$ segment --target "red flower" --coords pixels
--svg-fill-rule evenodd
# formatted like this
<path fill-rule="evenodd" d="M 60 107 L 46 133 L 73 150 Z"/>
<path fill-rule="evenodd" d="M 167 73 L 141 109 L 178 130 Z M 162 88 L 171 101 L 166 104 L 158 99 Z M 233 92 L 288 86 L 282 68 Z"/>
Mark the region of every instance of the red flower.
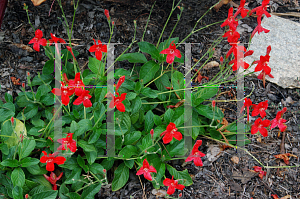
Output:
<path fill-rule="evenodd" d="M 73 133 L 68 133 L 66 137 L 66 138 L 57 139 L 57 142 L 63 145 L 61 145 L 61 146 L 56 149 L 59 150 L 67 150 L 68 147 L 72 152 L 76 152 L 77 147 L 76 145 L 76 141 L 72 139 L 72 137 Z"/>
<path fill-rule="evenodd" d="M 258 65 L 255 68 L 255 72 L 257 72 L 263 70 L 267 73 L 269 74 L 271 72 L 271 68 L 268 65 L 270 57 L 271 46 L 270 45 L 267 47 L 267 51 L 265 56 L 260 56 L 260 60 L 254 61 L 253 63 Z"/>
<path fill-rule="evenodd" d="M 251 105 L 252 107 L 252 103 L 251 99 L 249 99 L 245 98 L 245 101 L 243 107 L 241 109 L 241 113 L 245 106 L 246 108 L 247 106 L 247 122 L 249 122 L 249 109 Z"/>
<path fill-rule="evenodd" d="M 185 187 L 184 185 L 178 184 L 178 181 L 177 180 L 173 180 L 173 176 L 172 175 L 172 179 L 170 179 L 166 178 L 163 182 L 164 185 L 169 187 L 167 191 L 168 196 L 169 195 L 172 195 L 175 191 L 175 189 L 183 190 Z"/>
<path fill-rule="evenodd" d="M 59 38 L 55 37 L 55 35 L 51 33 L 50 34 L 52 39 L 49 39 L 49 45 L 51 45 L 53 43 L 66 43 L 65 40 L 64 40 L 61 38 Z"/>
<path fill-rule="evenodd" d="M 92 105 L 91 100 L 90 102 L 90 98 L 92 98 L 92 96 L 87 93 L 91 92 L 87 90 L 83 90 L 81 94 L 73 103 L 75 105 L 80 105 L 82 102 L 84 106 L 87 107 L 91 107 Z"/>
<path fill-rule="evenodd" d="M 176 48 L 176 44 L 175 46 L 174 41 L 172 41 L 169 47 L 170 48 L 165 49 L 160 52 L 160 54 L 167 54 L 166 61 L 167 63 L 172 64 L 175 58 L 175 56 L 179 58 L 181 58 L 181 54 L 179 50 L 177 49 Z"/>
<path fill-rule="evenodd" d="M 221 37 L 227 37 L 227 41 L 230 43 L 237 43 L 238 39 L 240 38 L 240 34 L 234 30 L 230 29 L 226 32 L 225 32 L 223 36 Z M 226 56 L 228 59 L 229 54 L 228 56 Z"/>
<path fill-rule="evenodd" d="M 74 59 L 75 61 L 76 59 L 74 55 L 71 47 L 70 46 L 66 46 L 67 50 L 71 53 Z"/>
<path fill-rule="evenodd" d="M 246 17 L 249 10 L 244 8 L 245 2 L 245 0 L 241 0 L 240 3 L 240 4 L 236 13 L 235 12 L 234 18 L 237 17 L 238 14 L 241 13 L 242 18 Z"/>
<path fill-rule="evenodd" d="M 253 106 L 252 117 L 257 116 L 259 113 L 260 115 L 263 119 L 266 115 L 266 112 L 265 111 L 268 107 L 268 100 L 267 100 L 263 102 L 261 102 L 257 105 L 253 104 Z"/>
<path fill-rule="evenodd" d="M 40 49 L 40 45 L 45 46 L 47 45 L 47 40 L 41 37 L 43 37 L 43 34 L 41 30 L 39 29 L 38 28 L 35 32 L 35 37 L 31 40 L 30 40 L 29 44 L 33 44 L 31 43 L 35 44 L 33 46 L 34 50 L 38 51 L 39 53 Z"/>
<path fill-rule="evenodd" d="M 137 175 L 141 175 L 143 174 L 146 179 L 152 181 L 152 177 L 150 173 L 153 172 L 157 173 L 156 169 L 152 166 L 151 167 L 146 159 L 144 159 L 143 164 L 143 165 L 136 174 Z"/>
<path fill-rule="evenodd" d="M 11 124 L 14 125 L 14 117 L 11 117 Z"/>
<path fill-rule="evenodd" d="M 259 172 L 259 176 L 262 180 L 264 175 L 265 176 L 266 176 L 266 172 L 264 171 L 262 171 L 262 167 L 257 166 L 253 166 L 255 172 Z"/>
<path fill-rule="evenodd" d="M 202 140 L 197 140 L 197 141 L 193 147 L 192 151 L 191 153 L 185 161 L 186 162 L 188 162 L 194 160 L 194 164 L 197 166 L 203 166 L 203 164 L 201 158 L 202 157 L 206 156 L 205 155 L 204 153 L 200 152 L 198 148 L 202 145 Z"/>
<path fill-rule="evenodd" d="M 237 25 L 238 27 L 238 22 L 233 15 L 233 7 L 231 7 L 228 11 L 228 17 L 221 25 L 221 27 L 229 26 L 230 29 L 235 30 L 236 30 Z"/>
<path fill-rule="evenodd" d="M 170 143 L 172 141 L 173 137 L 179 141 L 182 139 L 182 135 L 181 133 L 177 131 L 176 125 L 174 123 L 170 122 L 166 129 L 166 131 L 162 132 L 160 136 L 164 136 L 163 139 L 163 143 L 166 144 Z"/>
<path fill-rule="evenodd" d="M 268 136 L 268 132 L 266 128 L 267 127 L 270 125 L 270 121 L 268 120 L 263 120 L 263 122 L 261 118 L 258 118 L 252 126 L 251 129 L 251 134 L 255 134 L 259 131 L 264 137 Z"/>
<path fill-rule="evenodd" d="M 259 33 L 265 31 L 263 32 L 267 33 L 271 30 L 264 29 L 261 25 L 261 19 L 263 14 L 264 14 L 268 17 L 272 17 L 271 16 L 266 10 L 268 6 L 270 0 L 263 0 L 262 5 L 256 8 L 252 9 L 249 15 L 250 17 L 252 14 L 252 13 L 256 12 L 258 25 L 257 26 L 254 30 L 251 35 L 251 39 L 255 34 L 257 31 L 258 33 L 259 35 Z"/>
<path fill-rule="evenodd" d="M 115 92 L 117 92 L 120 86 L 124 83 L 125 79 L 125 76 L 121 76 L 123 77 L 120 77 L 118 82 L 116 88 Z"/>
<path fill-rule="evenodd" d="M 78 73 L 80 72 L 76 73 L 75 78 L 74 80 L 69 80 L 69 86 L 72 87 L 70 88 L 75 87 L 75 94 L 76 96 L 80 96 L 82 93 L 85 86 L 83 82 L 80 77 L 80 73 Z"/>
<path fill-rule="evenodd" d="M 53 190 L 57 190 L 57 187 L 56 182 L 62 177 L 63 173 L 62 171 L 58 177 L 54 174 L 56 173 L 51 172 L 50 177 L 45 174 L 44 173 L 44 177 L 53 185 L 53 189 L 52 187 Z"/>
<path fill-rule="evenodd" d="M 285 108 L 284 106 L 283 110 L 277 112 L 276 118 L 271 121 L 271 125 L 270 129 L 275 128 L 277 125 L 282 133 L 283 132 L 284 132 L 287 127 L 286 124 L 283 124 L 287 121 L 281 117 L 283 116 L 283 115 L 287 110 L 286 106 Z"/>
<path fill-rule="evenodd" d="M 106 8 L 104 12 L 104 13 L 108 20 L 110 20 L 109 12 Z"/>
<path fill-rule="evenodd" d="M 108 53 L 107 52 L 107 47 L 106 45 L 102 45 L 101 41 L 99 40 L 98 39 L 98 44 L 97 46 L 96 42 L 94 38 L 94 45 L 90 47 L 89 52 L 95 52 L 96 58 L 100 61 L 102 58 L 102 52 Z"/>
<path fill-rule="evenodd" d="M 59 96 L 61 95 L 62 104 L 66 105 L 66 106 L 68 105 L 70 100 L 69 96 L 70 96 L 74 93 L 74 89 L 71 90 L 69 87 L 65 86 L 63 82 L 61 82 L 61 87 L 60 89 L 56 88 L 53 88 L 51 92 L 56 95 Z"/>
<path fill-rule="evenodd" d="M 251 50 L 250 50 L 246 52 L 246 48 L 243 46 L 235 46 L 237 47 L 233 49 L 233 52 L 235 59 L 229 62 L 229 65 L 233 64 L 232 68 L 234 72 L 235 71 L 238 70 L 239 66 L 241 66 L 245 69 L 247 69 L 249 66 L 249 64 L 244 61 L 244 57 L 254 54 L 252 53 L 255 51 Z"/>
<path fill-rule="evenodd" d="M 110 94 L 113 99 L 114 100 L 111 100 L 109 107 L 110 108 L 112 109 L 113 108 L 116 106 L 117 109 L 121 112 L 125 112 L 125 107 L 123 103 L 121 102 L 125 100 L 127 93 L 120 94 L 122 95 L 120 97 L 118 92 L 115 93 L 119 96 L 117 97 L 113 96 L 110 92 Z"/>
<path fill-rule="evenodd" d="M 52 154 L 49 154 L 47 157 L 47 153 L 44 151 L 41 152 L 45 155 L 41 157 L 40 162 L 43 163 L 47 163 L 46 168 L 47 171 L 54 171 L 54 163 L 59 164 L 57 165 L 64 164 L 65 160 L 67 159 L 61 156 L 57 157 L 54 157 L 59 153 L 57 152 L 56 152 Z"/>

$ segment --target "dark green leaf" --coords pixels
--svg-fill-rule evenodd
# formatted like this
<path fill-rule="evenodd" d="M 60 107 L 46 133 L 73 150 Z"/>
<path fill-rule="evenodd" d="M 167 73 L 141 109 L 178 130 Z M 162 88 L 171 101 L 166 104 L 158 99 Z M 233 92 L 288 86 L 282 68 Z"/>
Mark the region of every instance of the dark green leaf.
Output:
<path fill-rule="evenodd" d="M 18 162 L 15 158 L 14 160 L 7 159 L 1 162 L 2 167 L 3 166 L 10 167 L 18 167 L 19 165 L 19 160 Z"/>
<path fill-rule="evenodd" d="M 158 96 L 156 91 L 148 87 L 146 87 L 142 89 L 141 92 L 142 94 L 150 98 L 157 98 Z"/>
<path fill-rule="evenodd" d="M 160 67 L 156 62 L 152 61 L 149 61 L 146 63 L 141 67 L 139 77 L 142 84 L 146 84 L 148 82 L 152 80 L 156 73 L 160 68 Z"/>
<path fill-rule="evenodd" d="M 42 82 L 49 83 L 54 79 L 52 75 L 46 75 L 42 74 L 44 75 L 40 75 L 40 78 L 37 76 L 34 77 L 31 83 L 32 85 L 33 86 L 45 84 Z"/>
<path fill-rule="evenodd" d="M 78 193 L 72 192 L 69 193 L 65 195 L 69 196 L 70 199 L 81 199 L 81 197 Z"/>
<path fill-rule="evenodd" d="M 174 176 L 174 180 L 177 179 L 179 180 L 178 182 L 178 184 L 183 184 L 185 186 L 189 186 L 193 184 L 192 178 L 190 176 L 190 174 L 189 174 L 187 169 L 186 169 L 183 171 L 177 171 L 176 169 L 169 165 L 167 165 L 167 168 L 171 175 Z M 180 180 L 178 179 L 182 179 Z"/>
<path fill-rule="evenodd" d="M 196 110 L 199 114 L 204 116 L 210 119 L 220 120 L 221 121 L 224 116 L 224 115 L 221 110 L 217 107 L 215 107 L 215 111 L 213 111 L 211 106 L 205 105 L 200 104 L 200 105 L 196 107 Z"/>
<path fill-rule="evenodd" d="M 150 110 L 146 113 L 145 120 L 145 131 L 147 132 L 151 132 L 149 131 L 153 128 L 154 124 L 154 115 L 152 111 Z"/>
<path fill-rule="evenodd" d="M 9 93 L 5 93 L 5 100 L 6 102 L 10 102 L 13 103 L 13 98 Z"/>
<path fill-rule="evenodd" d="M 75 168 L 65 181 L 65 184 L 70 184 L 77 183 L 78 179 L 79 180 L 81 173 L 82 169 L 80 168 Z"/>
<path fill-rule="evenodd" d="M 91 164 L 93 164 L 95 161 L 97 156 L 97 152 L 95 151 L 89 151 L 91 152 L 84 151 L 86 155 L 88 163 Z"/>
<path fill-rule="evenodd" d="M 126 53 L 128 54 L 124 54 L 117 60 L 120 61 L 127 60 L 131 63 L 146 63 L 147 61 L 146 57 L 141 53 Z"/>
<path fill-rule="evenodd" d="M 150 54 L 152 58 L 158 60 L 160 59 L 160 55 L 159 52 L 153 44 L 146 42 L 142 41 L 144 42 L 139 42 L 138 44 L 141 51 L 142 52 Z"/>
<path fill-rule="evenodd" d="M 83 140 L 79 140 L 78 143 L 79 146 L 83 148 L 83 150 L 87 151 L 88 152 L 96 151 L 95 147 L 91 144 L 89 144 L 85 141 Z"/>
<path fill-rule="evenodd" d="M 81 195 L 81 198 L 84 199 L 94 199 L 95 194 L 99 192 L 101 188 L 101 183 L 96 183 L 98 184 L 93 184 L 84 189 Z"/>
<path fill-rule="evenodd" d="M 89 166 L 90 171 L 94 174 L 103 174 L 104 172 L 103 171 L 104 167 L 100 164 L 96 163 L 93 163 L 93 164 Z"/>
<path fill-rule="evenodd" d="M 14 199 L 23 199 L 23 189 L 19 186 L 15 186 L 12 192 L 13 196 Z"/>
<path fill-rule="evenodd" d="M 30 154 L 34 149 L 36 145 L 36 144 L 35 140 L 31 139 L 24 139 L 22 143 L 20 144 L 18 149 L 18 153 L 20 157 L 20 159 L 22 159 L 30 155 Z"/>
<path fill-rule="evenodd" d="M 12 173 L 11 175 L 11 179 L 14 186 L 18 186 L 23 187 L 25 183 L 25 175 L 22 169 L 20 168 L 15 168 Z"/>
<path fill-rule="evenodd" d="M 172 120 L 173 114 L 174 116 L 174 111 L 172 109 L 168 109 L 165 113 L 164 115 L 164 119 L 167 124 L 169 124 Z"/>
<path fill-rule="evenodd" d="M 48 75 L 53 73 L 54 71 L 54 61 L 55 60 L 51 59 L 47 61 L 44 66 L 42 70 L 42 72 L 44 75 Z"/>
<path fill-rule="evenodd" d="M 136 147 L 131 145 L 128 145 L 126 146 L 120 151 L 119 156 L 120 156 L 126 159 L 129 158 L 134 155 L 137 155 L 137 151 Z"/>
<path fill-rule="evenodd" d="M 40 161 L 39 159 L 28 157 L 24 158 L 22 161 L 21 159 L 20 166 L 23 167 L 27 167 L 38 164 Z"/>
<path fill-rule="evenodd" d="M 114 178 L 112 182 L 112 191 L 116 191 L 120 189 L 127 183 L 129 176 L 129 168 L 123 163 L 121 164 L 120 164 L 114 173 Z"/>
<path fill-rule="evenodd" d="M 135 131 L 133 132 L 132 132 L 126 135 L 125 137 L 125 141 L 124 143 L 125 145 L 129 145 L 134 143 L 140 139 L 141 137 L 141 132 L 139 131 Z"/>
<path fill-rule="evenodd" d="M 80 167 L 83 168 L 86 173 L 89 171 L 87 170 L 89 170 L 87 165 L 85 165 L 85 162 L 83 158 L 79 155 L 77 158 L 77 161 Z"/>
<path fill-rule="evenodd" d="M 130 169 L 132 169 L 134 165 L 134 160 L 125 160 L 124 162 L 126 166 Z"/>
<path fill-rule="evenodd" d="M 36 194 L 33 195 L 32 198 L 37 199 L 56 199 L 58 193 L 57 189 L 56 191 L 52 190 L 53 191 L 47 191 Z"/>

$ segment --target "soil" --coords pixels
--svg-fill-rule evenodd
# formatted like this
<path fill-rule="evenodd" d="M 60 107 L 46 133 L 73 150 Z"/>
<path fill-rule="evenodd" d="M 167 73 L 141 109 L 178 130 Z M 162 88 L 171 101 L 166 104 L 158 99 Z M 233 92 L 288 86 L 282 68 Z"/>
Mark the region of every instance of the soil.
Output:
<path fill-rule="evenodd" d="M 272 198 L 270 194 L 277 194 L 280 198 L 289 195 L 293 198 L 300 198 L 300 173 L 298 167 L 290 168 L 266 169 L 268 175 L 261 180 L 256 173 L 251 172 L 253 166 L 260 166 L 254 157 L 265 165 L 272 166 L 285 166 L 284 162 L 273 157 L 282 150 L 286 153 L 290 153 L 299 157 L 300 153 L 299 141 L 300 137 L 299 125 L 300 111 L 300 94 L 299 89 L 284 89 L 270 82 L 266 82 L 266 88 L 262 86 L 262 81 L 252 77 L 245 77 L 245 95 L 249 95 L 254 85 L 255 89 L 250 98 L 254 104 L 267 100 L 269 106 L 266 118 L 270 120 L 276 117 L 276 112 L 287 106 L 287 111 L 284 115 L 288 127 L 284 139 L 278 128 L 272 129 L 268 137 L 262 138 L 257 134 L 248 136 L 252 142 L 244 147 L 252 154 L 252 156 L 240 150 L 228 148 L 218 154 L 213 162 L 208 155 L 203 158 L 204 167 L 196 167 L 193 163 L 184 165 L 182 161 L 169 162 L 179 170 L 187 169 L 195 183 L 181 191 L 175 191 L 174 197 L 181 193 L 183 198 L 252 198 L 263 199 Z M 15 44 L 22 44 L 33 47 L 27 43 L 34 37 L 34 32 L 29 23 L 23 6 L 25 2 L 29 7 L 29 17 L 34 27 L 42 30 L 45 38 L 50 38 L 50 33 L 67 40 L 66 30 L 58 17 L 63 16 L 56 0 L 51 8 L 52 1 L 47 1 L 35 8 L 30 1 L 18 0 L 10 0 L 8 5 L 2 25 L 0 35 L 3 39 L 0 43 L 0 64 L 1 83 L 0 99 L 5 102 L 4 95 L 7 91 L 15 97 L 21 89 L 21 85 L 14 85 L 10 77 L 20 78 L 20 82 L 26 82 L 26 73 L 30 71 L 31 77 L 41 73 L 43 66 L 48 59 L 42 52 L 31 51 Z M 134 33 L 134 19 L 137 23 L 136 41 L 141 41 L 147 20 L 154 0 L 106 0 L 102 1 L 86 0 L 79 3 L 74 26 L 72 41 L 75 45 L 74 49 L 79 51 L 78 63 L 82 70 L 87 69 L 88 56 L 93 56 L 88 50 L 93 43 L 93 39 L 100 40 L 105 43 L 109 40 L 108 25 L 104 13 L 104 9 L 108 9 L 112 19 L 116 25 L 111 42 L 120 44 L 115 47 L 115 56 L 120 55 L 132 41 Z M 184 7 L 182 17 L 173 33 L 173 37 L 179 37 L 179 42 L 189 34 L 197 21 L 217 0 L 200 1 L 196 0 L 183 0 L 180 6 Z M 149 198 L 159 198 L 152 193 L 153 187 L 148 181 L 137 178 L 133 169 L 128 182 L 120 191 L 112 192 L 110 187 L 102 187 L 96 198 L 142 198 L 144 193 Z M 204 57 L 196 66 L 197 70 L 209 57 L 204 55 L 218 37 L 222 36 L 224 32 L 219 23 L 211 26 L 190 36 L 185 42 L 192 43 L 192 64 L 204 56 Z M 172 7 L 172 0 L 160 0 L 155 3 L 144 39 L 151 43 L 156 44 Z M 218 12 L 213 9 L 208 12 L 197 25 L 197 29 L 216 22 L 226 19 L 230 4 L 222 6 Z M 297 1 L 287 0 L 274 0 L 267 11 L 282 13 L 299 11 L 299 5 Z M 235 101 L 224 103 L 220 102 L 215 105 L 223 110 L 227 121 L 232 122 L 237 119 L 237 105 Z M 237 93 L 234 81 L 222 86 L 217 100 L 236 99 Z M 227 41 L 223 40 L 215 48 L 212 60 L 219 62 L 220 56 L 224 57 L 229 48 Z M 178 8 L 169 21 L 161 40 L 167 39 L 177 21 Z M 218 143 L 199 136 L 204 141 L 200 149 L 203 153 L 207 154 L 212 146 L 219 147 Z M 73 6 L 71 0 L 65 0 L 63 4 L 64 12 L 70 22 L 73 15 Z M 250 28 L 254 29 L 257 25 L 256 18 L 251 17 L 240 20 Z M 201 70 L 201 74 L 211 79 L 218 71 L 218 67 L 207 70 Z M 132 68 L 132 64 L 124 62 L 117 62 L 114 68 Z M 241 35 L 240 41 L 245 43 L 249 41 L 250 32 L 244 31 Z M 261 1 L 250 0 L 248 6 L 251 9 L 260 5 Z M 299 166 L 299 158 L 291 157 L 290 166 Z M 128 52 L 137 52 L 138 45 L 134 44 Z M 287 17 L 291 20 L 299 22 L 299 18 Z M 201 85 L 208 81 L 204 80 L 200 83 L 193 83 L 193 85 Z M 176 70 L 183 71 L 183 67 L 179 66 Z M 238 163 L 231 160 L 234 156 Z M 110 181 L 114 177 L 109 173 Z"/>

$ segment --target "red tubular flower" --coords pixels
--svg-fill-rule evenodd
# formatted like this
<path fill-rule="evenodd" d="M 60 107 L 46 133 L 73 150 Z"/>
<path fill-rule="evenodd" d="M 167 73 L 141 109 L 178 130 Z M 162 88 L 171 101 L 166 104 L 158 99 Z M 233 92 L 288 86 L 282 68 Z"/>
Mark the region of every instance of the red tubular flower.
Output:
<path fill-rule="evenodd" d="M 241 109 L 241 113 L 245 106 L 246 108 L 247 106 L 247 122 L 249 122 L 249 110 L 252 105 L 252 103 L 251 99 L 245 98 L 244 104 L 242 108 Z"/>
<path fill-rule="evenodd" d="M 257 105 L 253 104 L 253 106 L 252 117 L 257 116 L 259 113 L 260 115 L 263 119 L 266 115 L 266 112 L 265 111 L 268 107 L 268 100 L 267 100 L 263 102 L 261 102 Z"/>
<path fill-rule="evenodd" d="M 89 93 L 91 91 L 85 90 L 83 90 L 81 94 L 73 103 L 75 105 L 80 105 L 82 102 L 84 106 L 87 107 L 91 107 L 92 105 L 91 100 L 90 102 L 90 98 L 92 98 L 91 94 L 90 96 Z"/>
<path fill-rule="evenodd" d="M 184 185 L 178 184 L 178 180 L 174 180 L 172 175 L 172 179 L 166 178 L 163 182 L 164 185 L 167 186 L 168 186 L 167 194 L 170 195 L 172 195 L 175 191 L 175 189 L 183 190 L 185 187 Z"/>
<path fill-rule="evenodd" d="M 251 134 L 255 134 L 259 131 L 260 132 L 262 136 L 266 137 L 268 136 L 268 132 L 266 128 L 267 127 L 270 125 L 270 121 L 268 120 L 263 120 L 263 122 L 261 118 L 258 118 L 252 126 L 251 129 Z"/>
<path fill-rule="evenodd" d="M 75 78 L 74 80 L 69 80 L 69 85 L 71 88 L 75 88 L 75 94 L 76 96 L 80 96 L 82 93 L 85 86 L 83 82 L 80 77 L 80 73 L 78 73 L 80 72 L 76 73 Z"/>
<path fill-rule="evenodd" d="M 70 46 L 66 46 L 67 50 L 71 53 L 74 59 L 75 61 L 76 59 L 74 55 L 71 47 Z"/>
<path fill-rule="evenodd" d="M 254 51 L 252 50 L 250 50 L 246 52 L 246 48 L 243 46 L 236 46 L 238 47 L 234 48 L 233 52 L 235 59 L 229 62 L 229 65 L 233 64 L 232 68 L 234 72 L 235 71 L 238 70 L 239 66 L 241 66 L 245 69 L 247 69 L 249 66 L 249 64 L 244 61 L 244 57 L 246 57 L 252 55 Z"/>
<path fill-rule="evenodd" d="M 29 44 L 33 44 L 31 43 L 35 44 L 33 45 L 33 49 L 39 52 L 40 50 L 40 45 L 45 46 L 47 45 L 47 40 L 41 37 L 43 37 L 43 34 L 41 30 L 39 29 L 38 28 L 35 32 L 35 37 L 31 40 L 30 40 Z"/>
<path fill-rule="evenodd" d="M 59 150 L 67 150 L 68 147 L 72 152 L 76 152 L 77 148 L 76 143 L 76 141 L 72 139 L 72 135 L 75 133 L 68 133 L 66 137 L 66 138 L 57 139 L 57 142 L 63 145 L 61 145 L 61 146 L 56 149 Z"/>
<path fill-rule="evenodd" d="M 144 159 L 143 164 L 143 165 L 136 174 L 137 175 L 141 175 L 143 174 L 146 179 L 152 181 L 152 177 L 150 173 L 153 172 L 157 173 L 156 169 L 152 166 L 151 167 L 146 159 Z"/>
<path fill-rule="evenodd" d="M 11 117 L 11 124 L 14 125 L 14 117 Z"/>
<path fill-rule="evenodd" d="M 283 110 L 277 112 L 276 118 L 271 121 L 271 125 L 270 129 L 275 128 L 277 125 L 282 133 L 283 132 L 284 132 L 287 127 L 286 124 L 283 124 L 287 121 L 281 117 L 283 116 L 283 115 L 287 110 L 286 106 L 285 108 L 284 106 Z"/>
<path fill-rule="evenodd" d="M 236 28 L 238 25 L 238 21 L 236 21 L 235 17 L 233 15 L 233 7 L 231 7 L 228 11 L 228 17 L 221 25 L 221 27 L 229 26 L 230 29 L 235 30 L 236 30 Z"/>
<path fill-rule="evenodd" d="M 226 31 L 222 37 L 225 37 L 223 38 L 227 37 L 227 41 L 230 43 L 237 43 L 239 38 L 240 38 L 240 34 L 236 31 L 231 29 L 230 28 L 227 32 Z M 227 56 L 226 56 L 227 58 L 229 57 Z"/>
<path fill-rule="evenodd" d="M 100 61 L 102 58 L 102 52 L 103 52 L 107 53 L 107 45 L 102 45 L 102 43 L 99 39 L 98 42 L 98 46 L 95 40 L 94 38 L 94 45 L 90 47 L 89 52 L 95 52 L 96 58 Z"/>
<path fill-rule="evenodd" d="M 259 176 L 262 180 L 264 175 L 265 177 L 267 172 L 263 171 L 262 172 L 262 167 L 257 166 L 253 166 L 255 172 L 259 172 Z"/>
<path fill-rule="evenodd" d="M 113 99 L 114 100 L 111 100 L 109 107 L 110 108 L 112 109 L 113 108 L 116 106 L 117 109 L 121 112 L 125 112 L 125 107 L 123 103 L 121 102 L 125 100 L 127 93 L 120 94 L 122 95 L 120 97 L 118 92 L 115 93 L 119 96 L 117 97 L 113 96 L 110 92 L 110 94 Z"/>
<path fill-rule="evenodd" d="M 166 131 L 162 132 L 160 136 L 164 136 L 163 139 L 163 143 L 166 144 L 170 143 L 172 141 L 173 137 L 179 141 L 182 139 L 182 135 L 181 133 L 177 131 L 176 125 L 173 123 L 171 121 L 167 127 Z"/>
<path fill-rule="evenodd" d="M 66 43 L 65 40 L 64 40 L 61 38 L 59 38 L 55 37 L 55 35 L 51 33 L 50 32 L 51 38 L 50 40 L 49 38 L 49 45 L 51 45 L 53 43 Z"/>
<path fill-rule="evenodd" d="M 203 166 L 203 164 L 201 158 L 202 157 L 206 156 L 205 155 L 204 153 L 200 152 L 198 148 L 202 145 L 202 140 L 197 140 L 197 141 L 193 147 L 192 151 L 191 153 L 185 161 L 186 162 L 188 162 L 194 160 L 194 164 L 197 166 Z"/>
<path fill-rule="evenodd" d="M 175 56 L 179 58 L 181 58 L 181 54 L 179 50 L 177 49 L 176 48 L 176 44 L 175 46 L 174 41 L 172 41 L 169 47 L 170 48 L 165 49 L 160 52 L 160 54 L 167 54 L 166 61 L 167 63 L 172 64 L 175 58 Z"/>
<path fill-rule="evenodd" d="M 63 82 L 61 82 L 61 87 L 60 89 L 56 88 L 53 88 L 51 92 L 56 95 L 59 96 L 61 96 L 62 104 L 66 105 L 66 106 L 68 105 L 70 100 L 69 96 L 70 96 L 74 93 L 74 89 L 71 90 L 68 86 L 67 88 Z"/>
<path fill-rule="evenodd" d="M 104 12 L 104 13 L 108 20 L 110 20 L 109 12 L 106 8 Z"/>
<path fill-rule="evenodd" d="M 56 152 L 52 154 L 46 155 L 48 154 L 44 151 L 41 152 L 45 155 L 41 157 L 40 162 L 43 163 L 47 163 L 46 168 L 47 171 L 54 171 L 54 163 L 59 164 L 57 165 L 64 164 L 65 160 L 67 159 L 61 156 L 57 157 L 54 157 L 59 153 L 57 152 Z"/>
<path fill-rule="evenodd" d="M 244 8 L 245 2 L 245 0 L 241 0 L 240 3 L 240 4 L 237 11 L 234 16 L 234 18 L 237 17 L 238 14 L 241 13 L 242 18 L 246 17 L 248 12 L 249 12 L 249 10 Z"/>
<path fill-rule="evenodd" d="M 263 70 L 267 73 L 270 73 L 271 72 L 271 68 L 268 65 L 270 57 L 270 55 L 269 55 L 271 51 L 271 47 L 270 44 L 267 48 L 266 55 L 264 56 L 260 56 L 260 60 L 254 61 L 253 63 L 258 65 L 255 68 L 255 72 L 257 72 Z"/>
<path fill-rule="evenodd" d="M 53 185 L 53 189 L 52 187 L 53 190 L 57 190 L 57 187 L 56 182 L 62 177 L 63 173 L 62 171 L 58 177 L 54 174 L 56 173 L 51 172 L 50 177 L 45 174 L 44 173 L 44 177 Z"/>
<path fill-rule="evenodd" d="M 121 76 L 123 77 L 120 77 L 118 83 L 117 83 L 115 92 L 117 92 L 120 86 L 123 84 L 125 80 L 125 76 Z"/>

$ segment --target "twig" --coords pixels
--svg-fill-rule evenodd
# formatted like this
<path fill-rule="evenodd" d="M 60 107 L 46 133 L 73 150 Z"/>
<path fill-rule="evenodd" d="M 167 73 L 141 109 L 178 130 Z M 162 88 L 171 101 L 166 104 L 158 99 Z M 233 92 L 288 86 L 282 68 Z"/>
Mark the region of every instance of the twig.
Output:
<path fill-rule="evenodd" d="M 282 139 L 280 146 L 280 154 L 284 154 L 285 152 L 285 143 L 284 145 L 286 133 L 287 132 L 283 132 Z"/>

